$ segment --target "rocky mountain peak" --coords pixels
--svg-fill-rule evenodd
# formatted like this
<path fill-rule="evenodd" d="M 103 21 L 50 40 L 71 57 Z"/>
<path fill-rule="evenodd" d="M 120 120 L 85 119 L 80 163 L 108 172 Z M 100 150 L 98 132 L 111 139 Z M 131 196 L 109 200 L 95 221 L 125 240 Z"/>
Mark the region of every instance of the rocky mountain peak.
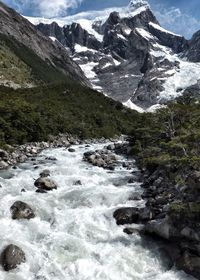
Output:
<path fill-rule="evenodd" d="M 135 10 L 142 7 L 145 7 L 149 8 L 150 7 L 147 1 L 143 0 L 131 0 L 128 6 L 130 10 Z"/>
<path fill-rule="evenodd" d="M 55 33 L 55 36 L 58 40 L 71 50 L 71 56 L 80 66 L 90 81 L 93 87 L 101 91 L 112 98 L 126 104 L 134 109 L 136 105 L 146 109 L 154 105 L 176 97 L 183 93 L 186 88 L 191 86 L 198 82 L 199 78 L 200 65 L 191 62 L 200 61 L 199 51 L 200 39 L 199 33 L 195 34 L 191 41 L 187 41 L 184 37 L 173 33 L 161 27 L 147 1 L 143 0 L 131 0 L 129 6 L 129 8 L 125 7 L 112 12 L 106 19 L 104 15 L 93 20 L 87 19 L 79 19 L 76 26 L 72 23 L 60 28 L 63 33 L 62 41 Z M 47 35 L 53 37 L 51 25 L 39 29 Z M 190 61 L 185 61 L 186 57 Z"/>
<path fill-rule="evenodd" d="M 115 25 L 119 23 L 120 21 L 120 16 L 118 12 L 112 12 L 109 17 L 107 21 L 107 23 L 111 25 Z"/>

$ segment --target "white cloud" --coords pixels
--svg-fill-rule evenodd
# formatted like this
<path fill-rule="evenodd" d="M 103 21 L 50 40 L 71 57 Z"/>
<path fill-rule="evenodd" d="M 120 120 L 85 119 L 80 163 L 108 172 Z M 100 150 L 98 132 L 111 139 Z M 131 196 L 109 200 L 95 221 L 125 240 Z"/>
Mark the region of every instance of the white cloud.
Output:
<path fill-rule="evenodd" d="M 50 17 L 62 15 L 64 12 L 66 15 L 66 10 L 68 10 L 70 8 L 77 8 L 77 6 L 83 1 L 81 0 L 49 0 L 39 0 L 38 3 L 39 7 L 39 11 L 40 9 L 42 15 L 45 16 Z"/>
<path fill-rule="evenodd" d="M 14 2 L 17 7 L 19 11 L 23 13 L 27 11 L 31 11 L 32 13 L 33 14 L 50 18 L 53 17 L 64 15 L 66 15 L 68 9 L 73 8 L 77 8 L 78 6 L 83 0 L 15 0 Z"/>

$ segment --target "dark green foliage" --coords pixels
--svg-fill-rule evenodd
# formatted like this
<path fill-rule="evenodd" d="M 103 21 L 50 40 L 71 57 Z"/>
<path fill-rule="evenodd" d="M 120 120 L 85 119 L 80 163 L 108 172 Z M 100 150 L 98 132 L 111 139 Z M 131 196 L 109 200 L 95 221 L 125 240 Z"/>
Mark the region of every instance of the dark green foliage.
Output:
<path fill-rule="evenodd" d="M 69 132 L 83 138 L 98 137 L 113 137 L 114 135 L 129 134 L 137 118 L 138 113 L 122 107 L 116 102 L 106 97 L 99 93 L 73 82 L 68 83 L 41 87 L 29 89 L 21 89 L 15 90 L 4 87 L 0 87 L 0 92 L 1 96 L 0 103 L 0 139 L 1 145 L 6 143 L 11 144 L 20 144 L 32 141 L 41 141 L 47 139 L 50 134 L 56 135 L 59 133 Z"/>
<path fill-rule="evenodd" d="M 167 108 L 161 109 L 156 114 L 143 114 L 139 119 L 137 128 L 132 131 L 133 143 L 132 153 L 138 156 L 139 159 L 142 166 L 149 164 L 163 165 L 170 164 L 175 164 L 178 166 L 185 166 L 189 165 L 193 166 L 195 163 L 200 161 L 200 105 L 190 99 L 189 103 L 185 101 L 183 97 L 175 103 L 169 103 Z"/>

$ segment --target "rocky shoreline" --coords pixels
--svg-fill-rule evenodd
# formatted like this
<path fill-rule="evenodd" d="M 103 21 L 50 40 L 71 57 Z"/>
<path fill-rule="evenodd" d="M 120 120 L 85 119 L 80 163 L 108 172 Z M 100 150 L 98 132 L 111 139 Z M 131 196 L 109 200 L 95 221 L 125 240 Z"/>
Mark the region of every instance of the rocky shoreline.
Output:
<path fill-rule="evenodd" d="M 14 166 L 19 163 L 23 163 L 24 162 L 30 158 L 36 157 L 42 150 L 50 148 L 57 148 L 61 147 L 70 148 L 71 145 L 88 144 L 101 143 L 105 143 L 109 141 L 114 142 L 119 140 L 123 140 L 123 136 L 120 138 L 113 139 L 109 139 L 109 140 L 104 138 L 98 139 L 92 139 L 82 140 L 79 138 L 75 136 L 73 136 L 69 134 L 60 134 L 57 136 L 51 136 L 47 142 L 39 142 L 27 143 L 23 145 L 17 146 L 6 145 L 5 149 L 0 149 L 0 170 L 1 170 Z"/>
<path fill-rule="evenodd" d="M 145 200 L 145 207 L 141 208 L 131 207 L 119 208 L 112 214 L 118 225 L 125 225 L 124 232 L 128 234 L 132 234 L 136 233 L 147 237 L 148 236 L 152 237 L 159 241 L 162 240 L 164 245 L 162 254 L 167 258 L 168 268 L 171 269 L 174 265 L 177 269 L 182 270 L 200 280 L 200 241 L 199 204 L 193 202 L 199 200 L 194 197 L 198 195 L 191 186 L 198 182 L 198 174 L 190 176 L 190 185 L 185 186 L 185 190 L 179 189 L 179 185 L 174 183 L 174 179 L 171 175 L 174 171 L 171 166 L 157 167 L 152 166 L 141 171 L 141 182 L 143 182 L 141 186 L 144 190 L 141 198 Z M 83 159 L 96 166 L 113 170 L 116 164 L 115 158 L 116 154 L 122 154 L 127 157 L 130 157 L 130 152 L 131 148 L 128 142 L 120 144 L 116 143 L 108 146 L 102 150 L 84 154 Z M 132 156 L 126 167 L 131 170 L 131 164 L 134 160 Z M 140 224 L 141 228 L 128 227 L 128 224 Z M 140 168 L 139 162 L 136 158 L 136 162 Z M 191 175 L 188 169 L 187 173 Z"/>

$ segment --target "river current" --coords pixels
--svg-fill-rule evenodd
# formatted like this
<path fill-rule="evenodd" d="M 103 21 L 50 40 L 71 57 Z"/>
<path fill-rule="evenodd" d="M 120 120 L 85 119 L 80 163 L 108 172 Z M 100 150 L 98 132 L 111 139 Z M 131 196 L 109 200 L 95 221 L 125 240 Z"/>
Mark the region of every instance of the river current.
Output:
<path fill-rule="evenodd" d="M 174 269 L 167 271 L 160 258 L 157 243 L 145 242 L 137 233 L 130 236 L 123 232 L 124 226 L 117 226 L 112 216 L 115 209 L 125 206 L 143 206 L 143 201 L 129 199 L 136 193 L 141 193 L 140 183 L 136 180 L 134 184 L 127 184 L 127 178 L 131 176 L 130 172 L 138 172 L 137 168 L 130 170 L 123 169 L 120 164 L 114 172 L 95 167 L 82 161 L 83 153 L 89 150 L 103 148 L 102 143 L 88 147 L 84 145 L 74 146 L 76 151 L 72 153 L 63 148 L 45 150 L 37 157 L 36 161 L 30 161 L 20 165 L 15 169 L 11 169 L 0 173 L 0 219 L 0 252 L 7 245 L 12 243 L 22 248 L 26 255 L 26 262 L 13 271 L 6 272 L 0 266 L 0 280 L 111 280 L 190 280 L 194 278 Z M 34 181 L 43 169 L 50 169 L 51 177 L 58 185 L 58 189 L 51 192 L 42 194 L 35 192 Z M 36 217 L 31 220 L 11 220 L 10 205 L 19 200 L 27 203 L 35 210 Z M 57 161 L 46 160 L 47 157 L 56 157 Z M 82 181 L 82 185 L 73 185 L 78 180 Z M 122 156 L 118 161 L 127 161 Z M 27 192 L 20 192 L 23 188 Z"/>

